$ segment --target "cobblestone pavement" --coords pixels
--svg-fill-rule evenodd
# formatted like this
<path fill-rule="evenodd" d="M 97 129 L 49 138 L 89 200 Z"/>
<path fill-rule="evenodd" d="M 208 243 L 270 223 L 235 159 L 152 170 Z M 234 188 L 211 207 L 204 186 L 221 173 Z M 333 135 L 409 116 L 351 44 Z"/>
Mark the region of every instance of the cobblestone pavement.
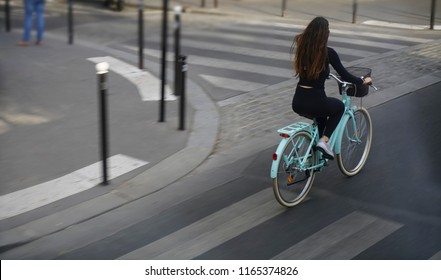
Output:
<path fill-rule="evenodd" d="M 288 81 L 223 101 L 218 103 L 221 115 L 221 124 L 220 139 L 217 146 L 218 152 L 238 144 L 251 138 L 264 138 L 271 134 L 275 134 L 277 129 L 301 119 L 291 111 L 291 102 L 296 82 L 294 78 Z M 361 102 L 368 108 L 373 104 L 369 101 L 386 93 L 393 88 L 429 75 L 432 83 L 441 81 L 441 40 L 419 45 L 398 51 L 394 51 L 372 58 L 364 59 L 348 64 L 348 66 L 356 66 L 372 68 L 375 85 L 380 89 L 377 93 L 371 90 L 369 95 L 361 100 L 357 98 L 354 102 Z M 328 81 L 326 87 L 328 96 L 338 97 L 337 87 L 335 81 Z M 408 93 L 409 91 L 396 92 L 395 97 Z"/>

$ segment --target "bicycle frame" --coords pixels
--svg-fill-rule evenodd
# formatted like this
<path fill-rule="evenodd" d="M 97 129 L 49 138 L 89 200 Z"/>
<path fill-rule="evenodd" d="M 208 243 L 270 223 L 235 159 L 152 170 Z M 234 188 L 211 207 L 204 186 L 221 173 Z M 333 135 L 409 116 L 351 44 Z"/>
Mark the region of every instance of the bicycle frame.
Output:
<path fill-rule="evenodd" d="M 319 140 L 318 130 L 316 124 L 311 125 L 310 123 L 302 122 L 297 122 L 278 130 L 278 133 L 283 137 L 277 149 L 273 156 L 273 162 L 271 168 L 271 178 L 276 178 L 278 165 L 280 160 L 285 160 L 285 166 L 290 166 L 295 161 L 300 161 L 297 165 L 303 170 L 322 168 L 327 163 L 327 159 L 321 158 L 317 164 L 313 166 L 307 166 L 308 155 Z M 345 125 L 350 117 L 354 123 L 354 127 L 356 127 L 354 116 L 354 112 L 357 107 L 355 106 L 351 106 L 351 97 L 346 94 L 350 83 L 341 81 L 334 75 L 331 74 L 332 77 L 342 84 L 342 100 L 345 107 L 345 111 L 337 127 L 331 136 L 329 141 L 331 148 L 334 152 L 337 155 L 341 153 L 341 145 L 342 135 L 344 132 Z M 295 156 L 289 155 L 289 158 L 281 158 L 282 152 L 289 141 L 293 141 L 293 136 L 300 131 L 304 131 L 310 134 L 313 139 L 308 147 L 304 157 L 300 158 Z M 299 146 L 300 143 L 293 143 L 293 147 Z M 359 139 L 355 141 L 360 141 Z"/>

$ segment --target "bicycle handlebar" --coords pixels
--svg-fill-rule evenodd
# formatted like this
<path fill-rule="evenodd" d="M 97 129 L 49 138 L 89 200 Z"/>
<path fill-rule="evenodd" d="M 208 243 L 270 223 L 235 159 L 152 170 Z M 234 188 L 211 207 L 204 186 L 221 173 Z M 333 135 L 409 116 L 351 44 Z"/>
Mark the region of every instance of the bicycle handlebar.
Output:
<path fill-rule="evenodd" d="M 338 83 L 342 84 L 342 86 L 350 85 L 354 85 L 353 83 L 347 82 L 340 79 L 335 75 L 331 73 L 330 72 L 329 77 L 331 77 L 337 81 Z M 376 88 L 372 83 L 368 85 L 374 88 L 372 89 L 378 90 L 377 86 Z"/>

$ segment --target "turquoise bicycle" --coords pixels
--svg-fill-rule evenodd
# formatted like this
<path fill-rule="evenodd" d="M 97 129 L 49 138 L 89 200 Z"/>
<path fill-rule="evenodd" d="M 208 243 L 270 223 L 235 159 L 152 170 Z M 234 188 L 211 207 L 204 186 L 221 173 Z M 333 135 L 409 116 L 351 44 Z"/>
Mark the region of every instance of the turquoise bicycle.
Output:
<path fill-rule="evenodd" d="M 293 207 L 304 200 L 311 188 L 316 173 L 320 171 L 326 166 L 328 161 L 315 147 L 319 140 L 318 129 L 314 118 L 313 124 L 305 122 L 296 122 L 277 131 L 282 138 L 274 154 L 271 169 L 272 186 L 277 202 L 286 207 Z M 351 96 L 356 96 L 357 85 L 340 80 L 336 75 L 329 75 L 338 82 L 343 102 L 345 106 L 345 111 L 336 129 L 330 138 L 329 143 L 336 156 L 339 168 L 344 175 L 351 176 L 358 174 L 365 164 L 369 154 L 372 138 L 372 125 L 370 116 L 366 108 L 351 105 Z M 364 90 L 366 95 L 369 88 L 366 84 Z"/>

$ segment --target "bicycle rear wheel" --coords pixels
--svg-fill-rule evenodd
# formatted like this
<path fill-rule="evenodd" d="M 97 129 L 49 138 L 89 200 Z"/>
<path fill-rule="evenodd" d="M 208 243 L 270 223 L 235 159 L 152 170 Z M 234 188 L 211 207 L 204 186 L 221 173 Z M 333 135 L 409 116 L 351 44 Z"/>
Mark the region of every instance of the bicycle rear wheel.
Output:
<path fill-rule="evenodd" d="M 313 140 L 310 134 L 304 131 L 302 131 L 295 134 L 286 144 L 280 156 L 277 171 L 277 176 L 273 180 L 272 185 L 275 197 L 280 204 L 286 207 L 292 207 L 300 203 L 307 195 L 312 185 L 315 175 L 315 170 L 311 167 L 316 165 L 318 160 L 317 153 L 311 149 L 312 145 L 310 145 Z"/>
<path fill-rule="evenodd" d="M 372 138 L 372 125 L 370 116 L 368 112 L 365 108 L 360 107 L 354 111 L 354 117 L 349 118 L 346 123 L 342 134 L 341 149 L 341 153 L 337 155 L 338 163 L 341 172 L 347 176 L 353 176 L 359 173 L 365 164 L 369 154 Z"/>

